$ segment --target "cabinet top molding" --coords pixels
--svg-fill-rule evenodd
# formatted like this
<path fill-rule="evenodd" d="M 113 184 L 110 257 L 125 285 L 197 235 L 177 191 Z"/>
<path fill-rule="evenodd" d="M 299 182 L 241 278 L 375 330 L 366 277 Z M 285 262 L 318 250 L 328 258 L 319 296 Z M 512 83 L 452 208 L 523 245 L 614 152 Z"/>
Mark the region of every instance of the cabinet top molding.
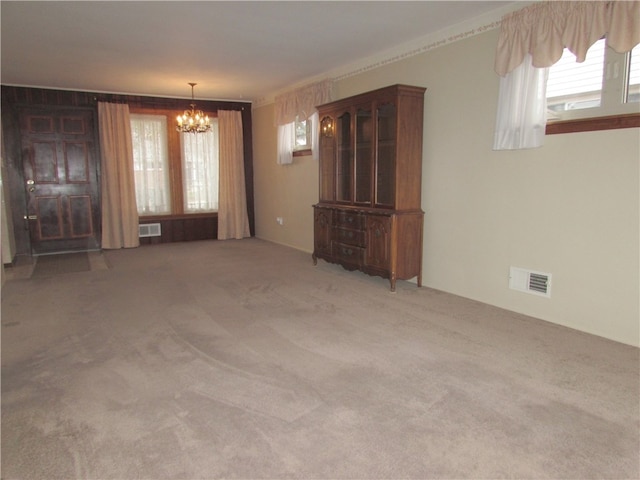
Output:
<path fill-rule="evenodd" d="M 333 101 L 316 107 L 317 109 L 332 108 L 338 107 L 342 104 L 348 105 L 362 101 L 365 102 L 369 100 L 373 97 L 382 97 L 387 95 L 400 96 L 414 96 L 418 97 L 423 96 L 427 88 L 425 87 L 400 84 L 396 84 L 370 91 L 365 92 Z"/>

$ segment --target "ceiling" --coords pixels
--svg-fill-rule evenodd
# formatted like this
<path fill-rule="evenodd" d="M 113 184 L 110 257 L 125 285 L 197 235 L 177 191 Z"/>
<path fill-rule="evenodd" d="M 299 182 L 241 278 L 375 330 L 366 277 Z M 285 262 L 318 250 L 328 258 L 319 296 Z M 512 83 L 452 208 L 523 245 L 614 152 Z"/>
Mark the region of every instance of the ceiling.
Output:
<path fill-rule="evenodd" d="M 197 82 L 195 98 L 255 101 L 291 86 L 388 49 L 411 41 L 506 5 L 499 1 L 318 1 L 55 1 L 34 2 L 1 0 L 0 4 L 1 22 L 1 84 L 172 97 L 189 97 L 191 92 L 188 82 Z"/>

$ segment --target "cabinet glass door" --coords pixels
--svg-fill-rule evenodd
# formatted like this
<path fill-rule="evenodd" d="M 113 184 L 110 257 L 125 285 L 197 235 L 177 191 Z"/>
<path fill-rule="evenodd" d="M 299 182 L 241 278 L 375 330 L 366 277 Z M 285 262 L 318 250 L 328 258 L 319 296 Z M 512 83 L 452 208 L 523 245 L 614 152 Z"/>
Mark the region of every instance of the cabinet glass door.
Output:
<path fill-rule="evenodd" d="M 355 135 L 355 202 L 371 204 L 372 198 L 371 192 L 372 186 L 372 167 L 373 163 L 372 159 L 373 147 L 373 120 L 371 110 L 361 108 L 356 111 Z"/>
<path fill-rule="evenodd" d="M 336 149 L 335 141 L 334 122 L 330 116 L 324 116 L 320 123 L 319 141 L 320 179 L 320 190 L 319 195 L 320 201 L 330 202 L 335 201 L 334 194 L 334 185 Z"/>
<path fill-rule="evenodd" d="M 336 200 L 343 202 L 351 202 L 353 199 L 353 157 L 351 137 L 351 116 L 349 112 L 345 112 L 342 116 L 337 117 L 336 124 L 336 138 L 337 152 L 336 159 Z"/>
<path fill-rule="evenodd" d="M 377 143 L 376 174 L 376 205 L 387 206 L 394 206 L 395 186 L 395 180 L 394 176 L 396 157 L 395 159 L 396 145 L 396 106 L 390 102 L 379 106 L 377 110 Z"/>

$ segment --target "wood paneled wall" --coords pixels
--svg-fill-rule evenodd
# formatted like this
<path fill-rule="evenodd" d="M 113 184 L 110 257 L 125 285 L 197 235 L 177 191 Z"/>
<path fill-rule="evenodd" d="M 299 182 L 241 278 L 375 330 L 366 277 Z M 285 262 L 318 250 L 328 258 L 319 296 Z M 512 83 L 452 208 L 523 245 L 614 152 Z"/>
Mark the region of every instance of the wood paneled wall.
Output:
<path fill-rule="evenodd" d="M 190 98 L 180 99 L 86 92 L 9 86 L 2 85 L 1 92 L 3 138 L 5 146 L 5 162 L 8 178 L 4 179 L 10 193 L 12 214 L 16 233 L 16 254 L 30 254 L 30 249 L 28 232 L 24 227 L 25 222 L 23 218 L 26 213 L 26 199 L 24 185 L 20 132 L 18 118 L 20 107 L 35 106 L 55 109 L 62 107 L 68 108 L 93 109 L 97 113 L 97 103 L 101 101 L 128 104 L 132 107 L 163 110 L 171 109 L 176 111 L 176 115 L 188 108 Z M 251 103 L 242 102 L 211 101 L 198 100 L 198 108 L 209 111 L 226 110 L 241 110 L 243 127 L 245 181 L 249 222 L 251 235 L 255 235 L 255 219 L 254 200 Z M 212 231 L 216 232 L 209 238 L 217 238 L 217 214 L 206 217 L 185 217 L 166 218 L 162 219 L 163 234 L 160 241 L 181 241 L 203 239 Z M 141 219 L 141 223 L 154 223 L 154 220 Z M 154 243 L 153 239 L 141 239 L 148 243 Z M 210 228 L 210 222 L 215 222 L 215 228 Z M 100 141 L 96 131 L 96 145 Z"/>
<path fill-rule="evenodd" d="M 161 236 L 140 238 L 141 245 L 191 241 L 217 239 L 218 222 L 217 221 L 217 214 L 205 215 L 189 215 L 181 217 L 163 217 L 155 219 L 146 218 L 139 221 L 140 225 L 159 223 L 161 228 Z"/>

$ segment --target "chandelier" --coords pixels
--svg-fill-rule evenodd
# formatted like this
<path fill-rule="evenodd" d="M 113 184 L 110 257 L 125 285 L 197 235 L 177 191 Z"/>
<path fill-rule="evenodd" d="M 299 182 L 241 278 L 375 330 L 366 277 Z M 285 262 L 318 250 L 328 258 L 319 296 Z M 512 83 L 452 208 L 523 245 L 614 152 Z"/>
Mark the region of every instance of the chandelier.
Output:
<path fill-rule="evenodd" d="M 195 110 L 194 93 L 194 87 L 197 83 L 187 83 L 191 86 L 192 94 L 191 110 L 185 110 L 183 114 L 177 116 L 177 123 L 176 130 L 180 132 L 191 133 L 199 133 L 206 132 L 211 128 L 209 116 L 204 114 L 201 110 Z"/>

